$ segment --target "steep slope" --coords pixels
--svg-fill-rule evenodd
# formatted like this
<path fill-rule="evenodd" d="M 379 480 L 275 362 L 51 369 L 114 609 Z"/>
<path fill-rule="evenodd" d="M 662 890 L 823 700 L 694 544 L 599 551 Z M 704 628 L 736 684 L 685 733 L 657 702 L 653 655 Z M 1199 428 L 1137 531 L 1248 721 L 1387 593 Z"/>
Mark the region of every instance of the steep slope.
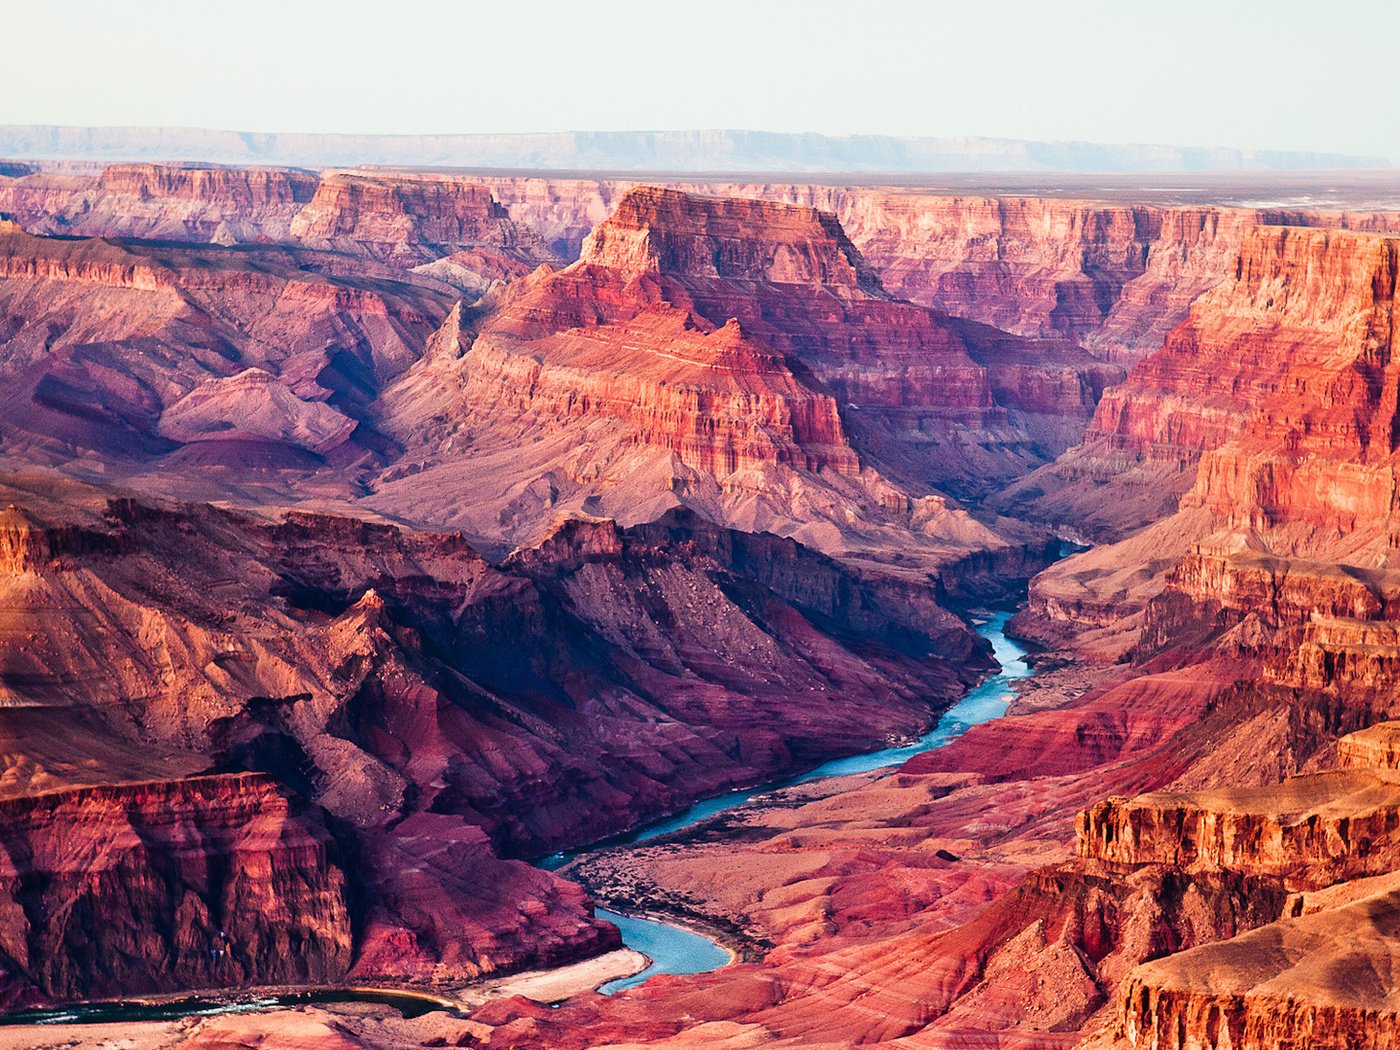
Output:
<path fill-rule="evenodd" d="M 1155 520 L 1146 532 L 1062 565 L 1037 584 L 1037 599 L 1052 617 L 1091 618 L 1110 605 L 1136 607 L 1160 587 L 1164 571 L 1201 540 L 1222 551 L 1249 550 L 1368 568 L 1390 567 L 1396 461 L 1392 422 L 1396 408 L 1394 364 L 1397 241 L 1391 237 L 1282 227 L 1259 227 L 1248 237 L 1231 279 L 1193 304 L 1191 318 L 1101 402 L 1083 445 L 1010 490 L 1007 500 L 1043 495 L 1040 512 L 1085 522 L 1113 536 Z M 1126 584 L 1121 570 L 1154 559 L 1153 570 Z"/>
<path fill-rule="evenodd" d="M 1192 317 L 1101 412 L 1142 456 L 1181 459 L 1183 507 L 1140 533 L 1058 564 L 1036 580 L 1026 626 L 1080 658 L 1114 657 L 1095 672 L 1067 667 L 1068 684 L 1026 698 L 1018 716 L 976 727 L 954 744 L 854 787 L 798 788 L 727 824 L 589 868 L 590 880 L 642 902 L 668 900 L 752 939 L 764 964 L 552 1018 L 501 1008 L 484 1018 L 492 1045 L 569 1045 L 571 1024 L 610 1035 L 649 1024 L 643 1043 L 697 1047 L 721 1030 L 733 1044 L 1071 1046 L 1088 1037 L 1126 1046 L 1345 1046 L 1393 1039 L 1395 1007 L 1389 976 L 1398 792 L 1391 761 L 1396 673 L 1393 645 L 1400 591 L 1389 540 L 1394 465 L 1392 364 L 1396 240 L 1382 236 L 1264 227 L 1247 238 L 1234 278 L 1193 306 Z M 1100 505 L 1126 500 L 1141 478 L 1106 479 Z"/>
<path fill-rule="evenodd" d="M 971 633 L 920 589 L 867 581 L 788 540 L 735 534 L 684 516 L 626 531 L 610 523 L 574 523 L 495 569 L 453 534 L 411 533 L 358 520 L 297 512 L 275 522 L 200 505 L 156 505 L 68 484 L 14 478 L 6 484 L 0 586 L 0 737 L 6 759 L 0 837 L 15 867 L 7 890 L 17 910 L 3 995 L 11 1000 L 256 982 L 361 980 L 458 983 L 485 972 L 567 959 L 611 945 L 615 930 L 588 917 L 581 890 L 506 856 L 532 856 L 616 832 L 709 795 L 922 729 L 987 661 Z M 220 911 L 270 894 L 280 903 L 235 921 Z M 122 920 L 95 941 L 79 934 L 111 913 Z M 163 825 L 191 791 L 189 818 Z M 42 909 L 27 896 L 39 880 L 49 887 Z"/>
<path fill-rule="evenodd" d="M 409 267 L 445 259 L 461 268 L 464 253 L 475 247 L 480 253 L 478 269 L 484 291 L 492 279 L 512 279 L 528 271 L 530 264 L 554 258 L 533 231 L 514 222 L 485 186 L 450 177 L 329 172 L 322 175 L 309 202 L 297 212 L 287 228 L 290 238 L 303 245 L 373 258 Z M 440 265 L 433 272 L 450 274 L 452 266 Z"/>
<path fill-rule="evenodd" d="M 1066 344 L 1030 342 L 890 299 L 832 217 L 809 209 L 637 189 L 574 268 L 538 272 L 472 308 L 451 309 L 465 287 L 448 250 L 465 241 L 519 259 L 530 241 L 480 186 L 448 178 L 329 173 L 287 224 L 286 236 L 307 247 L 193 247 L 4 234 L 7 276 L 0 278 L 15 383 L 8 401 L 13 453 L 72 471 L 98 446 L 116 453 L 118 474 L 181 497 L 269 500 L 364 498 L 399 520 L 465 526 L 498 552 L 540 536 L 562 512 L 604 513 L 637 522 L 682 504 L 743 528 L 777 530 L 828 550 L 883 561 L 912 534 L 926 569 L 991 552 L 975 573 L 1000 565 L 1016 576 L 1032 535 L 1007 524 L 975 522 L 940 494 L 973 494 L 1044 461 L 1076 439 L 1101 392 L 1119 373 Z M 233 208 L 251 194 L 250 222 L 264 221 L 305 186 L 263 187 L 262 173 L 155 169 L 104 174 L 118 196 L 197 202 L 205 192 Z M 412 276 L 396 268 L 429 258 Z"/>
<path fill-rule="evenodd" d="M 1158 348 L 1165 334 L 1185 317 L 1191 301 L 1225 277 L 1247 231 L 1254 225 L 1276 223 L 1373 231 L 1400 231 L 1395 212 L 1123 204 L 1061 198 L 971 196 L 925 190 L 795 183 L 677 180 L 668 184 L 687 192 L 776 200 L 833 213 L 889 290 L 899 297 L 1031 338 L 1068 338 L 1107 360 L 1130 362 Z M 587 235 L 637 183 L 622 179 L 424 174 L 351 169 L 326 171 L 115 163 L 95 175 L 62 174 L 19 166 L 0 182 L 0 212 L 9 212 L 32 232 L 228 243 L 291 243 L 418 265 L 478 296 L 495 281 L 518 278 L 536 262 L 576 258 Z"/>
<path fill-rule="evenodd" d="M 333 453 L 343 464 L 384 451 L 383 440 L 365 426 L 367 404 L 383 385 L 416 361 L 424 342 L 446 313 L 453 294 L 440 286 L 375 276 L 349 277 L 310 274 L 298 268 L 294 252 L 238 252 L 32 236 L 0 228 L 0 327 L 5 339 L 3 426 L 9 455 L 53 464 L 96 455 L 118 469 L 138 470 L 148 461 L 194 458 L 233 467 L 288 466 L 309 470 Z"/>
<path fill-rule="evenodd" d="M 320 983 L 342 978 L 351 963 L 352 930 L 344 873 L 332 858 L 337 849 L 316 813 L 297 813 L 268 777 L 248 774 L 74 788 L 0 800 L 0 836 L 7 858 L 0 879 L 5 979 L 0 985 L 2 998 L 68 999 L 252 983 Z"/>
<path fill-rule="evenodd" d="M 320 178 L 311 170 L 275 168 L 227 168 L 192 165 L 113 164 L 94 177 L 32 173 L 7 182 L 0 192 L 1 208 L 34 234 L 133 238 L 203 243 L 276 242 L 287 240 L 293 216 L 313 198 Z"/>
<path fill-rule="evenodd" d="M 31 233 L 227 245 L 288 245 L 406 268 L 427 267 L 425 272 L 476 297 L 498 282 L 513 280 L 554 255 L 531 229 L 513 222 L 481 182 L 443 176 L 177 165 L 114 164 L 94 177 L 34 173 L 0 181 L 0 208 Z M 305 255 L 298 262 L 303 268 L 344 272 L 346 263 L 331 256 Z"/>
<path fill-rule="evenodd" d="M 637 188 L 591 237 L 579 262 L 561 271 L 542 270 L 445 325 L 422 362 L 385 396 L 385 415 L 409 453 L 384 478 L 370 505 L 390 509 L 411 490 L 441 504 L 422 511 L 512 543 L 523 542 L 564 511 L 642 521 L 669 506 L 685 505 L 727 524 L 788 534 L 828 552 L 897 567 L 896 549 L 911 568 L 949 565 L 977 548 L 1002 552 L 1013 575 L 1018 533 L 1008 542 L 943 499 L 929 484 L 976 487 L 980 474 L 1022 470 L 1077 427 L 1111 373 L 1068 346 L 1041 347 L 890 299 L 832 218 L 814 210 Z"/>

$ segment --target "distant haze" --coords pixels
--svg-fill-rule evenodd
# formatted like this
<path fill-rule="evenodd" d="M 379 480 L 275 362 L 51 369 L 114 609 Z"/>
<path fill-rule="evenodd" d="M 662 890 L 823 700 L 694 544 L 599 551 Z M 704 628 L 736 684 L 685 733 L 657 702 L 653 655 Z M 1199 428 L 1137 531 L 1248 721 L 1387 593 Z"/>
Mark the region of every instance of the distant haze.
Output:
<path fill-rule="evenodd" d="M 1400 160 L 1400 124 L 1389 112 L 1400 91 L 1400 67 L 1388 49 L 1400 36 L 1400 5 L 1387 0 L 1002 0 L 978 3 L 957 0 L 601 0 L 417 1 L 395 4 L 357 0 L 242 0 L 234 5 L 168 0 L 18 0 L 5 4 L 5 91 L 0 94 L 0 125 L 233 129 L 249 133 L 432 136 L 433 157 L 408 157 L 394 151 L 419 148 L 375 139 L 250 138 L 243 158 L 349 162 L 520 164 L 526 154 L 563 166 L 726 166 L 696 155 L 714 146 L 743 166 L 965 169 L 978 164 L 1022 169 L 1135 165 L 1162 168 L 1297 166 L 1296 154 Z M 556 133 L 735 127 L 802 136 L 610 138 Z M 161 132 L 149 147 L 159 152 L 184 140 L 212 150 L 216 141 Z M 1096 154 L 1082 143 L 1165 143 L 1182 149 L 1119 149 Z M 447 143 L 441 136 L 546 133 L 538 138 Z M 229 150 L 203 159 L 235 159 Z"/>
<path fill-rule="evenodd" d="M 1012 172 L 1114 172 L 1263 171 L 1387 166 L 1384 158 L 1312 153 L 1078 143 L 1047 143 L 981 138 L 950 139 L 849 136 L 731 131 L 550 133 L 529 135 L 401 136 L 248 133 L 184 128 L 81 128 L 0 126 L 0 157 L 106 160 L 200 161 L 220 163 L 334 166 L 377 165 L 608 171 L 613 172 L 918 173 L 991 171 Z"/>

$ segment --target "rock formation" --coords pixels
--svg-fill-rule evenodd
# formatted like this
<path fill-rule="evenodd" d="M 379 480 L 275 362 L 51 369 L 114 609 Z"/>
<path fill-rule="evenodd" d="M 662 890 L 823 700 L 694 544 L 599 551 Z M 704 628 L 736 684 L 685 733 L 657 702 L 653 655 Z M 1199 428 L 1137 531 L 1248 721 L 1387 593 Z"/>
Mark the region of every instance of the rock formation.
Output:
<path fill-rule="evenodd" d="M 481 973 L 561 960 L 607 946 L 614 930 L 588 918 L 579 889 L 507 856 L 532 856 L 616 832 L 713 794 L 921 729 L 987 659 L 963 624 L 915 588 L 864 579 L 789 540 L 731 533 L 686 516 L 621 531 L 613 522 L 573 523 L 494 569 L 455 535 L 402 531 L 354 519 L 297 512 L 276 523 L 199 505 L 148 503 L 37 479 L 8 487 L 3 539 L 4 754 L 0 830 L 13 863 L 8 996 L 53 998 L 227 984 L 356 980 L 456 983 Z M 98 943 L 79 933 L 111 908 L 124 918 Z M 195 807 L 169 830 L 159 822 L 184 805 Z M 49 887 L 45 906 L 30 901 L 36 880 Z M 238 901 L 246 926 L 221 918 Z M 217 957 L 221 931 L 235 947 Z M 274 894 L 277 908 L 249 905 Z"/>
<path fill-rule="evenodd" d="M 1225 1046 L 1394 1040 L 1391 964 L 1400 797 L 1395 744 L 1399 578 L 1394 560 L 1396 244 L 1389 215 L 978 197 L 812 185 L 636 186 L 613 180 L 118 165 L 99 170 L 0 170 L 0 376 L 0 831 L 8 873 L 0 889 L 0 995 L 8 1004 L 251 983 L 381 983 L 450 989 L 481 976 L 590 956 L 617 943 L 589 899 L 681 914 L 729 936 L 743 960 L 714 973 L 550 1008 L 502 997 L 459 1019 L 217 1022 L 204 1034 L 232 1045 L 284 1031 L 327 1045 L 648 1046 Z M 591 856 L 562 878 L 524 862 L 624 831 L 713 796 L 921 733 L 991 662 L 953 606 L 1007 596 L 1059 547 L 1049 526 L 1104 542 L 1041 573 L 1012 629 L 1051 648 L 1012 712 L 894 770 L 790 787 L 667 840 Z"/>
<path fill-rule="evenodd" d="M 5 915 L 0 943 L 5 975 L 0 992 L 4 1002 L 122 995 L 224 985 L 331 982 L 343 977 L 351 963 L 352 931 L 345 876 L 330 834 L 314 813 L 296 813 L 271 779 L 254 773 L 61 789 L 0 800 L 0 837 L 5 842 L 6 864 L 0 876 L 0 899 Z"/>
<path fill-rule="evenodd" d="M 671 185 L 689 192 L 782 201 L 832 213 L 889 290 L 902 298 L 1029 337 L 1071 339 L 1109 360 L 1131 361 L 1157 349 L 1168 330 L 1184 319 L 1191 301 L 1225 277 L 1249 228 L 1267 223 L 1400 232 L 1394 213 L 1125 204 L 1019 196 L 994 198 L 876 187 L 682 180 Z M 636 182 L 577 178 L 392 174 L 381 171 L 231 168 L 115 163 L 93 177 L 36 170 L 22 164 L 0 182 L 0 212 L 12 213 L 31 232 L 242 243 L 287 241 L 435 267 L 436 273 L 460 275 L 477 295 L 525 263 L 575 258 L 586 235 L 611 214 Z M 476 255 L 450 267 L 441 260 L 463 252 Z"/>

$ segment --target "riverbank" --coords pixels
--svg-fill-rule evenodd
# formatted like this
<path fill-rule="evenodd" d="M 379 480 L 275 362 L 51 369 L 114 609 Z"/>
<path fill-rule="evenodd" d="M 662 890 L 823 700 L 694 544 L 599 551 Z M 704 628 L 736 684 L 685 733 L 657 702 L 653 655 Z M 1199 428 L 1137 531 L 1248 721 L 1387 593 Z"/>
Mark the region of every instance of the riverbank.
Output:
<path fill-rule="evenodd" d="M 73 1006 L 46 1012 L 52 1019 L 27 1022 L 67 1025 L 222 1016 L 315 1004 L 332 1010 L 361 1005 L 391 1006 L 409 1018 L 428 1010 L 469 1011 L 497 999 L 519 995 L 543 1003 L 555 1003 L 594 989 L 624 990 L 654 975 L 708 972 L 741 960 L 758 960 L 772 944 L 734 909 L 719 906 L 720 893 L 701 901 L 648 890 L 644 870 L 657 853 L 673 853 L 703 842 L 742 842 L 748 825 L 761 814 L 819 803 L 880 779 L 914 755 L 946 745 L 974 725 L 1003 716 L 1015 697 L 1013 683 L 1034 674 L 1023 649 L 1004 634 L 1010 612 L 998 612 L 977 624 L 977 631 L 990 641 L 1001 667 L 938 718 L 923 736 L 869 753 L 829 761 L 803 774 L 697 803 L 683 814 L 632 833 L 628 841 L 582 850 L 567 859 L 567 874 L 578 879 L 598 901 L 621 912 L 625 948 L 565 966 L 494 978 L 455 989 L 448 995 L 404 989 L 256 989 L 238 993 L 185 994 Z M 11 1017 L 10 1025 L 27 1023 Z"/>
<path fill-rule="evenodd" d="M 757 961 L 774 945 L 770 938 L 752 923 L 737 901 L 726 903 L 721 888 L 722 870 L 700 881 L 717 892 L 690 895 L 659 887 L 651 876 L 658 858 L 673 859 L 696 847 L 711 844 L 741 845 L 747 836 L 758 836 L 765 812 L 795 809 L 837 797 L 885 777 L 913 756 L 948 745 L 973 726 L 1004 716 L 1018 697 L 1015 684 L 1036 674 L 1027 649 L 1005 633 L 1013 613 L 1004 609 L 974 620 L 978 632 L 990 642 L 1000 667 L 944 713 L 920 736 L 876 751 L 830 760 L 804 773 L 746 790 L 700 801 L 681 814 L 595 847 L 551 858 L 553 869 L 582 883 L 596 901 L 630 915 L 649 915 L 675 930 L 678 938 L 700 929 L 718 946 L 721 940 L 735 946 L 734 957 Z M 653 973 L 706 971 L 656 967 Z"/>
<path fill-rule="evenodd" d="M 543 1004 L 558 1002 L 599 988 L 613 981 L 628 979 L 644 972 L 653 964 L 653 960 L 643 952 L 630 948 L 623 948 L 561 967 L 524 972 L 461 988 L 455 995 L 464 1008 L 476 1008 L 494 999 L 519 995 Z"/>

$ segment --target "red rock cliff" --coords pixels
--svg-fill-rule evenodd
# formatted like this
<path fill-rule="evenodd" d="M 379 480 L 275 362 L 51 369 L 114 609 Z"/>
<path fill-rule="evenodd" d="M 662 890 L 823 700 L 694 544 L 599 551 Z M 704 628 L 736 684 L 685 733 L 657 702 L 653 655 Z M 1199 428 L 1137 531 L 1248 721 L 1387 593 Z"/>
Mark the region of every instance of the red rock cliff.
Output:
<path fill-rule="evenodd" d="M 295 814 L 269 777 L 246 774 L 71 789 L 0 801 L 0 838 L 5 844 L 5 863 L 0 866 L 0 908 L 5 914 L 0 942 L 6 969 L 0 992 L 6 1001 L 107 996 L 248 984 L 335 982 L 343 977 L 351 964 L 352 933 L 345 875 L 334 858 L 330 837 L 315 816 Z"/>

